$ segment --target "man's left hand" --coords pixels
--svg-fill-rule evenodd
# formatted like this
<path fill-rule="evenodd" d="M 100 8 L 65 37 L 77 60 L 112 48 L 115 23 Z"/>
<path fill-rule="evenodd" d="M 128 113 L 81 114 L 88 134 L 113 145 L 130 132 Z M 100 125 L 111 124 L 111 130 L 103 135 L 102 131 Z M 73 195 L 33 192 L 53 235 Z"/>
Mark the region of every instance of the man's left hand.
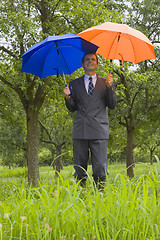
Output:
<path fill-rule="evenodd" d="M 113 83 L 113 78 L 111 73 L 109 73 L 108 77 L 107 75 L 106 85 L 107 87 L 111 87 Z"/>

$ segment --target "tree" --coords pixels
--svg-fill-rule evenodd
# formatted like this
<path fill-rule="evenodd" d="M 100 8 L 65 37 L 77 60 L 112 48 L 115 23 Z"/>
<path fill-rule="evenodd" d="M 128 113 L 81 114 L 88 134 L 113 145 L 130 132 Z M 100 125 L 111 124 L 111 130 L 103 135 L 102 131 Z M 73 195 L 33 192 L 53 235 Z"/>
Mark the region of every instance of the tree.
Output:
<path fill-rule="evenodd" d="M 160 43 L 160 2 L 157 0 L 158 1 L 150 0 L 144 0 L 140 1 L 134 0 L 129 0 L 128 2 L 130 3 L 128 9 L 128 16 L 127 21 L 130 25 L 138 30 L 142 31 L 152 42 L 153 43 Z"/>
<path fill-rule="evenodd" d="M 158 81 L 159 75 L 158 73 L 159 69 L 158 62 L 152 61 L 146 61 L 137 65 L 137 69 L 129 73 L 126 68 L 116 69 L 114 71 L 119 78 L 119 80 L 117 83 L 117 89 L 119 98 L 118 103 L 116 116 L 120 124 L 126 128 L 127 132 L 126 160 L 127 174 L 131 179 L 134 175 L 134 170 L 133 172 L 134 162 L 134 158 L 133 149 L 136 144 L 134 141 L 135 130 L 143 121 L 145 116 L 153 109 L 160 105 L 160 99 L 158 94 L 159 90 L 159 86 Z M 160 43 L 160 19 L 159 15 L 160 3 L 153 1 L 144 0 L 140 1 L 135 0 L 131 0 L 126 3 L 126 13 L 128 10 L 128 14 L 124 20 L 125 23 L 134 28 L 141 31 L 154 43 Z"/>
<path fill-rule="evenodd" d="M 20 102 L 22 103 L 26 115 L 27 129 L 27 148 L 28 170 L 28 182 L 36 186 L 39 178 L 38 147 L 38 115 L 47 94 L 48 87 L 55 84 L 52 80 L 56 77 L 40 79 L 35 76 L 31 76 L 30 74 L 20 74 L 21 64 L 21 56 L 27 49 L 35 43 L 40 41 L 49 35 L 57 35 L 68 32 L 79 32 L 85 28 L 90 27 L 90 25 L 104 20 L 110 17 L 113 13 L 109 13 L 99 1 L 94 1 L 93 5 L 89 0 L 84 1 L 76 0 L 67 1 L 61 0 L 56 1 L 50 0 L 1 0 L 0 11 L 1 12 L 0 19 L 1 38 L 9 45 L 0 45 L 1 56 L 1 60 L 3 63 L 0 68 L 0 78 L 1 82 L 13 90 L 18 94 Z M 78 7 L 80 3 L 81 8 Z"/>
<path fill-rule="evenodd" d="M 71 146 L 71 136 L 70 131 L 72 128 L 72 121 L 71 114 L 68 114 L 67 111 L 66 107 L 64 105 L 64 98 L 58 99 L 50 99 L 50 101 L 44 104 L 43 109 L 43 110 L 40 115 L 40 119 L 39 122 L 41 127 L 41 131 L 40 138 L 42 142 L 47 144 L 51 144 L 54 146 L 55 152 L 55 156 L 53 160 L 52 158 L 52 163 L 53 165 L 55 161 L 56 168 L 56 172 L 60 172 L 60 171 L 63 167 L 62 157 L 63 153 L 63 148 L 66 152 L 67 146 L 67 145 Z"/>
<path fill-rule="evenodd" d="M 117 84 L 118 103 L 117 108 L 116 117 L 120 124 L 126 128 L 127 136 L 126 155 L 126 159 L 127 175 L 131 178 L 135 175 L 133 170 L 134 164 L 134 157 L 133 150 L 136 143 L 134 142 L 135 129 L 144 121 L 144 117 L 153 109 L 160 105 L 160 100 L 158 92 L 160 90 L 157 86 L 158 80 L 157 76 L 151 72 L 147 74 L 145 73 L 141 73 L 137 71 L 128 73 L 127 69 L 115 69 L 114 71 L 119 77 Z M 150 89 L 146 92 L 146 87 L 148 88 L 150 85 Z M 154 98 L 152 97 L 154 93 Z"/>
<path fill-rule="evenodd" d="M 0 97 L 1 101 L 0 102 L 0 142 L 1 150 L 2 164 L 4 165 L 11 166 L 15 165 L 22 166 L 27 165 L 26 152 L 26 141 L 25 122 L 25 118 L 22 107 L 19 103 L 17 97 L 14 93 L 10 91 L 1 84 L 0 85 L 0 90 L 1 88 Z"/>
<path fill-rule="evenodd" d="M 142 126 L 137 129 L 136 134 L 137 143 L 142 153 L 143 150 L 143 155 L 145 151 L 145 153 L 150 154 L 150 160 L 151 166 L 153 163 L 153 154 L 155 154 L 159 155 L 158 151 L 160 146 L 160 133 L 159 120 L 159 116 L 160 112 L 158 107 L 151 110 L 144 120 Z"/>

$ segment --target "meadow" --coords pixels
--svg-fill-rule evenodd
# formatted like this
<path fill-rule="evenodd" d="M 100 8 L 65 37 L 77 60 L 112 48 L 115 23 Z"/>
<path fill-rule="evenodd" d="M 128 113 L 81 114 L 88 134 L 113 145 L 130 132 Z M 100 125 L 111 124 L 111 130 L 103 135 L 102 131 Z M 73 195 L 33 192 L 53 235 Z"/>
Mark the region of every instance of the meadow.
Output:
<path fill-rule="evenodd" d="M 131 181 L 126 175 L 126 171 L 125 164 L 119 164 L 109 165 L 109 172 L 104 191 L 98 191 L 94 186 L 91 175 L 91 166 L 89 166 L 87 184 L 86 188 L 81 188 L 78 182 L 77 184 L 73 177 L 73 166 L 64 167 L 58 177 L 55 177 L 55 173 L 51 167 L 40 167 L 40 178 L 39 187 L 35 188 L 28 185 L 27 180 L 27 170 L 18 168 L 10 170 L 5 167 L 0 167 L 0 240 L 16 239 L 25 240 L 90 240 L 94 239 L 99 240 L 151 240 L 160 239 L 160 164 L 159 161 L 151 166 L 150 164 L 138 163 L 134 169 L 135 176 Z"/>

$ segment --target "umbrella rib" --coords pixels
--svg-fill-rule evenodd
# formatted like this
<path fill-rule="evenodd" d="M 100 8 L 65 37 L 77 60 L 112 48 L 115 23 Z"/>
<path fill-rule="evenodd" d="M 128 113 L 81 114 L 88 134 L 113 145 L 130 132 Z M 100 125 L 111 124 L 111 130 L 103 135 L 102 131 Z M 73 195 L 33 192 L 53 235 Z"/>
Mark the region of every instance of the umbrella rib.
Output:
<path fill-rule="evenodd" d="M 53 42 L 52 42 L 49 44 L 47 45 L 51 45 L 44 59 L 43 64 L 43 65 L 40 76 L 42 76 L 45 63 L 47 57 L 49 52 L 50 52 L 50 50 L 53 46 Z"/>
<path fill-rule="evenodd" d="M 71 71 L 69 69 L 65 59 L 60 48 L 58 46 L 57 42 L 61 42 L 59 39 L 58 41 L 54 41 L 54 46 L 52 41 L 51 43 L 51 46 L 48 51 L 48 53 L 51 49 L 51 48 L 55 47 L 54 48 L 56 47 L 57 53 L 59 57 L 59 60 L 63 74 L 65 82 L 66 85 L 65 73 L 64 75 L 64 73 L 62 65 L 60 58 L 59 52 L 60 52 L 62 56 L 66 66 L 68 70 L 69 74 L 71 74 Z M 48 54 L 47 52 L 45 59 L 44 60 L 44 62 L 40 76 L 42 76 L 43 70 L 45 64 L 45 60 L 47 58 Z M 73 47 L 69 44 L 66 44 L 71 47 Z"/>
<path fill-rule="evenodd" d="M 135 46 L 131 40 L 129 41 L 131 42 L 134 54 L 134 59 L 135 59 L 134 63 L 136 64 L 140 62 L 141 61 L 138 61 L 136 57 Z M 127 35 L 129 39 L 131 39 L 130 36 L 132 35 L 128 34 Z M 148 46 L 147 42 L 145 40 L 144 43 Z M 138 38 L 134 36 L 136 39 L 140 39 Z M 147 60 L 147 59 L 146 58 L 146 60 Z"/>
<path fill-rule="evenodd" d="M 112 40 L 112 44 L 109 51 L 108 56 L 109 58 L 109 55 L 113 46 L 113 45 L 116 40 L 116 38 L 117 40 L 117 42 L 116 49 L 114 53 L 114 57 L 113 60 L 115 57 L 118 45 L 119 39 L 120 41 L 120 36 L 121 32 L 119 32 L 117 33 L 113 41 Z M 118 36 L 118 40 L 117 37 L 117 34 L 118 34 L 119 34 Z"/>
<path fill-rule="evenodd" d="M 112 40 L 112 45 L 111 45 L 107 58 L 108 58 L 111 51 L 113 45 L 117 37 L 118 34 L 117 47 L 116 45 L 116 50 L 114 54 L 114 57 L 115 57 L 118 45 L 119 39 L 120 41 L 120 36 L 121 32 L 117 32 L 117 33 L 113 41 Z M 97 35 L 95 36 L 97 37 L 98 36 L 104 33 L 102 32 L 101 32 Z M 94 37 L 95 38 L 94 36 L 91 40 L 90 38 L 90 41 L 93 41 Z M 114 32 L 114 31 L 113 30 L 113 32 Z M 113 58 L 113 59 L 114 59 L 115 58 Z"/>
<path fill-rule="evenodd" d="M 31 57 L 43 48 L 46 46 L 44 45 L 43 47 L 38 49 L 38 50 L 33 53 Z M 43 67 L 41 73 L 37 75 L 37 76 L 41 78 L 43 70 Z M 25 64 L 26 65 L 30 60 L 30 59 L 29 57 Z M 45 59 L 46 59 L 46 58 L 45 57 Z M 43 63 L 43 65 L 44 65 L 44 64 Z"/>
<path fill-rule="evenodd" d="M 62 55 L 63 59 L 67 67 L 69 74 L 71 74 L 70 70 L 69 69 L 65 59 L 60 48 L 58 48 L 57 42 L 56 42 L 56 49 L 57 49 L 57 52 L 59 56 L 59 59 L 60 59 L 60 55 L 59 55 L 59 52 L 61 52 L 61 55 Z M 63 71 L 63 75 L 64 75 L 64 71 L 63 71 L 63 68 L 62 65 L 61 65 L 62 71 Z M 67 44 L 72 47 L 71 45 Z M 60 61 L 60 64 L 61 64 L 61 61 Z M 58 51 L 60 51 L 58 52 Z"/>
<path fill-rule="evenodd" d="M 130 40 L 130 42 L 131 42 L 134 54 L 134 57 L 135 61 L 132 63 L 136 63 L 136 58 L 135 55 L 136 57 L 135 48 L 132 42 L 129 34 L 126 34 Z"/>
<path fill-rule="evenodd" d="M 49 49 L 47 54 L 46 55 L 44 59 L 44 62 L 40 76 L 42 76 L 43 71 L 45 63 L 46 57 L 47 59 L 48 53 L 49 53 L 51 49 L 56 47 L 58 56 L 59 56 L 59 60 L 62 70 L 64 78 L 65 79 L 63 68 L 61 63 L 60 58 L 59 52 L 61 52 L 62 56 L 63 56 L 61 49 L 59 47 L 58 49 L 57 41 L 54 41 L 54 45 L 52 41 L 51 44 L 49 45 L 51 45 Z M 67 65 L 67 63 L 66 65 L 69 72 L 70 73 L 69 69 Z M 65 58 L 63 57 L 63 58 L 66 64 Z"/>

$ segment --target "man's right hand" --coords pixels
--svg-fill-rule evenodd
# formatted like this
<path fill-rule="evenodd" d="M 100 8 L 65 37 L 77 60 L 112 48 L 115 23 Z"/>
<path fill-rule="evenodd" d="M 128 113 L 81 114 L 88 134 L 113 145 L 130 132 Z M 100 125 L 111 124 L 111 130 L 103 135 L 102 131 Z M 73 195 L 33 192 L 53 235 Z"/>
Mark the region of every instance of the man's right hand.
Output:
<path fill-rule="evenodd" d="M 63 91 L 67 100 L 71 98 L 70 97 L 69 95 L 71 92 L 68 86 L 66 86 Z"/>

